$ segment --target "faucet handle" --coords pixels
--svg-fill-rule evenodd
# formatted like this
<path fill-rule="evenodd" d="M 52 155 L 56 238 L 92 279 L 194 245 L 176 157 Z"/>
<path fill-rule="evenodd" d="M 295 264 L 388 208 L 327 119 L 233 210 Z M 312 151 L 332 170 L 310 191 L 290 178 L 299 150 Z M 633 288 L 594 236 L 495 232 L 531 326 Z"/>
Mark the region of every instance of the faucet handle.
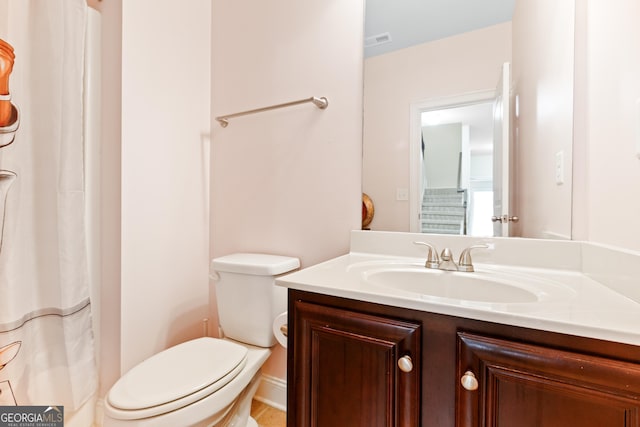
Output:
<path fill-rule="evenodd" d="M 425 264 L 425 268 L 439 268 L 440 260 L 437 251 L 434 246 L 428 243 L 419 241 L 412 242 L 417 245 L 422 245 L 428 247 L 428 251 L 427 258 Z"/>
<path fill-rule="evenodd" d="M 463 250 L 460 256 L 458 264 L 458 270 L 466 272 L 473 272 L 474 268 L 472 263 L 471 252 L 474 249 L 478 249 L 482 248 L 486 249 L 490 248 L 490 245 L 484 244 L 480 244 L 476 245 L 473 245 Z"/>

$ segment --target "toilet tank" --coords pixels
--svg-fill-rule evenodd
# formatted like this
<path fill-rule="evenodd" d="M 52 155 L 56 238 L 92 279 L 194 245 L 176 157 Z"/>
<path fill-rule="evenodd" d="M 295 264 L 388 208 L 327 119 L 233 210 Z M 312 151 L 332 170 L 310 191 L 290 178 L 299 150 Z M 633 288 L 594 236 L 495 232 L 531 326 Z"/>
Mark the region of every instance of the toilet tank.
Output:
<path fill-rule="evenodd" d="M 212 277 L 214 279 L 219 321 L 225 336 L 234 340 L 261 347 L 271 347 L 277 343 L 272 331 L 272 323 L 278 315 L 287 310 L 287 295 L 286 288 L 274 285 L 277 276 L 290 272 L 298 268 L 300 264 L 298 258 L 277 255 L 246 253 L 237 253 L 213 259 L 211 263 Z"/>

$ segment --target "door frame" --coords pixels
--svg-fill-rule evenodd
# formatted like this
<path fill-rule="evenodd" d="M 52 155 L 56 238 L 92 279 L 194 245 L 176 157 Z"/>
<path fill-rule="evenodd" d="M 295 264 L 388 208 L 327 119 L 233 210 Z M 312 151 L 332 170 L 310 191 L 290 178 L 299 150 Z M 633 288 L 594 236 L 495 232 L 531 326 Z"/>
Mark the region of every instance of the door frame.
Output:
<path fill-rule="evenodd" d="M 511 219 L 513 215 L 514 207 L 511 199 L 512 173 L 511 161 L 512 155 L 512 130 L 513 116 L 511 94 L 511 66 L 510 62 L 505 62 L 501 68 L 501 72 L 496 91 L 496 100 L 494 104 L 494 151 L 493 160 L 494 164 L 493 175 L 494 202 L 493 211 L 493 218 L 501 218 L 501 221 L 494 221 L 494 237 L 507 237 L 511 235 Z M 495 164 L 500 164 L 502 168 L 496 169 Z M 498 170 L 500 175 L 495 176 Z"/>
<path fill-rule="evenodd" d="M 421 116 L 423 112 L 464 106 L 494 100 L 496 95 L 496 89 L 485 90 L 470 92 L 457 95 L 427 99 L 418 101 L 410 104 L 410 118 L 409 163 L 409 216 L 410 232 L 421 232 L 420 221 L 422 194 L 422 169 L 423 163 L 421 154 L 422 150 L 421 132 L 422 128 L 421 123 Z"/>

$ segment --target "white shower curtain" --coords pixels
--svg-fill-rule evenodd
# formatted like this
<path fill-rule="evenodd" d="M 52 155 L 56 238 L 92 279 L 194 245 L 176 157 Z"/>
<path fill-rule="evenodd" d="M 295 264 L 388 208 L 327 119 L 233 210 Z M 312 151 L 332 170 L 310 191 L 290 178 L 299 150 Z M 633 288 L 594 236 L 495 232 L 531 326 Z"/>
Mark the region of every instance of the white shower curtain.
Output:
<path fill-rule="evenodd" d="M 64 406 L 65 419 L 71 418 L 75 412 L 92 398 L 98 388 L 92 336 L 85 229 L 84 155 L 83 142 L 83 71 L 86 0 L 0 0 L 0 38 L 14 47 L 15 61 L 10 79 L 11 101 L 19 110 L 19 126 L 12 144 L 0 147 L 0 176 L 15 174 L 0 193 L 0 238 L 0 405 L 48 405 Z"/>

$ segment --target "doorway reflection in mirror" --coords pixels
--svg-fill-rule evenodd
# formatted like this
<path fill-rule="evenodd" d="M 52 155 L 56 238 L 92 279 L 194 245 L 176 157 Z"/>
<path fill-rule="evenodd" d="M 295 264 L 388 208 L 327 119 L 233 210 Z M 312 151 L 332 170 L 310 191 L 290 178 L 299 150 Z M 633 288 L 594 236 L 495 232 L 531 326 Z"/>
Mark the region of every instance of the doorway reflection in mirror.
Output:
<path fill-rule="evenodd" d="M 445 234 L 465 234 L 475 236 L 492 236 L 493 230 L 491 219 L 493 212 L 493 102 L 489 100 L 476 103 L 445 107 L 421 112 L 422 138 L 421 186 L 422 202 L 420 218 L 422 232 Z"/>

